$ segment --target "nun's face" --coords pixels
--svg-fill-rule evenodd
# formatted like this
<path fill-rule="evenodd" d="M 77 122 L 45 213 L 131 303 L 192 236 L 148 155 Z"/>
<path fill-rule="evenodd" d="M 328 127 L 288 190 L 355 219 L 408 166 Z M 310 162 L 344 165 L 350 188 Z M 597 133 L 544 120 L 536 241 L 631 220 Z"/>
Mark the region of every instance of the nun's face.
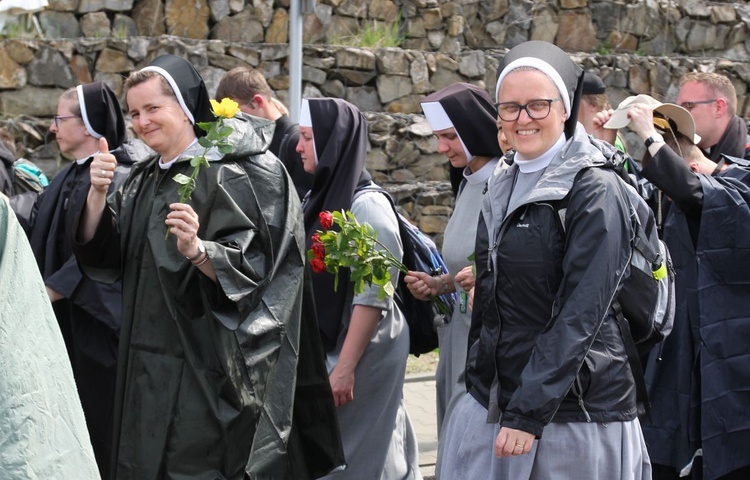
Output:
<path fill-rule="evenodd" d="M 539 157 L 553 146 L 563 132 L 566 118 L 563 103 L 559 100 L 560 94 L 551 79 L 538 70 L 520 70 L 509 73 L 502 82 L 498 95 L 498 103 L 514 102 L 520 105 L 526 105 L 533 100 L 550 99 L 559 99 L 550 103 L 550 112 L 546 117 L 538 120 L 530 118 L 526 110 L 521 110 L 518 119 L 511 121 L 498 120 L 508 141 L 524 158 L 533 159 Z"/>
<path fill-rule="evenodd" d="M 462 168 L 467 166 L 467 156 L 460 139 L 455 129 L 451 127 L 433 132 L 438 141 L 437 151 L 445 155 L 448 159 L 453 167 Z"/>
<path fill-rule="evenodd" d="M 304 170 L 311 174 L 315 172 L 316 168 L 314 143 L 312 127 L 299 126 L 300 135 L 296 150 L 301 156 Z"/>
<path fill-rule="evenodd" d="M 62 99 L 59 103 L 56 116 L 50 127 L 50 131 L 55 134 L 60 151 L 77 159 L 82 159 L 96 152 L 98 144 L 91 142 L 93 138 L 88 133 L 81 117 L 72 113 L 77 104 L 75 101 Z"/>
<path fill-rule="evenodd" d="M 498 131 L 497 136 L 498 143 L 500 147 L 504 154 L 510 150 L 514 148 L 509 142 L 504 130 L 503 129 L 502 122 L 498 116 L 496 123 Z"/>
<path fill-rule="evenodd" d="M 129 88 L 127 95 L 127 102 L 134 130 L 138 137 L 167 161 L 174 159 L 186 149 L 195 138 L 195 134 L 191 123 L 173 95 L 166 95 L 163 91 L 160 77 L 155 77 Z"/>

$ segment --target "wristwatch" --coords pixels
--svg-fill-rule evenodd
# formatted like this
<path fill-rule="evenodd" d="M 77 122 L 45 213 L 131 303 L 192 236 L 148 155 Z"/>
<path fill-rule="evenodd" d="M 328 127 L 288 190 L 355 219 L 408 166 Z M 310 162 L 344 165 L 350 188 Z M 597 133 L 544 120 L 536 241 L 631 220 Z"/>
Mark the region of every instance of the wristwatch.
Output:
<path fill-rule="evenodd" d="M 202 241 L 201 240 L 198 246 L 198 253 L 191 257 L 186 256 L 187 259 L 191 262 L 193 262 L 197 260 L 206 252 L 205 247 Z"/>
<path fill-rule="evenodd" d="M 646 148 L 649 148 L 652 144 L 657 143 L 664 143 L 664 141 L 663 137 L 659 133 L 655 133 L 649 137 L 645 140 L 645 144 Z"/>

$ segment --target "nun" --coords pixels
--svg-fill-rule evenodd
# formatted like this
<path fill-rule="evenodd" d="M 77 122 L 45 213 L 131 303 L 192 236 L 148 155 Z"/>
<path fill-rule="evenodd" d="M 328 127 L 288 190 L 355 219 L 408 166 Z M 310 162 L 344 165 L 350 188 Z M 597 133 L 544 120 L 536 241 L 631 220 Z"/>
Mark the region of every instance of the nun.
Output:
<path fill-rule="evenodd" d="M 627 271 L 632 231 L 626 194 L 614 171 L 596 166 L 604 165 L 610 152 L 593 143 L 577 120 L 583 74 L 560 48 L 542 41 L 529 41 L 512 48 L 500 63 L 496 92 L 498 119 L 515 152 L 508 156 L 509 167 L 492 175 L 483 202 L 477 234 L 477 276 L 466 373 L 467 393 L 457 405 L 444 430 L 438 473 L 440 479 L 477 478 L 506 479 L 651 479 L 651 469 L 639 421 L 634 382 L 621 334 L 610 302 L 618 290 L 618 273 Z"/>
<path fill-rule="evenodd" d="M 119 282 L 109 285 L 96 282 L 82 275 L 72 251 L 71 242 L 76 215 L 86 200 L 90 184 L 90 168 L 94 155 L 100 152 L 100 139 L 105 139 L 119 163 L 110 191 L 126 176 L 133 163 L 134 150 L 123 144 L 126 140 L 125 125 L 121 107 L 114 92 L 103 82 L 99 81 L 69 89 L 62 94 L 50 130 L 54 134 L 61 153 L 75 160 L 55 175 L 51 183 L 36 199 L 36 212 L 30 232 L 30 242 L 66 345 L 97 462 L 102 473 L 106 471 L 110 454 L 111 420 L 114 397 L 118 343 L 121 318 L 121 288 Z"/>
<path fill-rule="evenodd" d="M 176 175 L 193 173 L 192 159 L 205 151 L 197 139 L 205 133 L 196 124 L 215 121 L 205 84 L 193 65 L 180 57 L 163 54 L 125 81 L 127 105 L 134 131 L 155 153 L 135 165 L 116 193 L 107 197 L 118 162 L 103 139 L 91 165 L 91 185 L 78 227 L 75 249 L 81 267 L 89 277 L 108 283 L 122 278 L 123 308 L 114 414 L 113 451 L 109 478 L 145 480 L 167 478 L 279 479 L 319 477 L 342 463 L 331 395 L 320 348 L 310 350 L 307 338 L 301 339 L 301 323 L 315 320 L 302 315 L 305 261 L 302 217 L 298 198 L 283 166 L 275 156 L 266 153 L 273 131 L 273 122 L 240 114 L 224 121 L 233 130 L 227 141 L 233 145 L 231 154 L 212 149 L 205 155 L 210 166 L 199 168 L 190 203 L 180 203 Z M 312 461 L 303 447 L 309 434 L 321 442 Z"/>
<path fill-rule="evenodd" d="M 449 322 L 438 328 L 439 360 L 436 373 L 438 438 L 442 426 L 455 404 L 466 392 L 463 376 L 467 350 L 467 341 L 471 320 L 471 311 L 468 305 L 468 293 L 474 285 L 471 258 L 473 254 L 478 219 L 486 184 L 503 153 L 497 142 L 496 113 L 491 98 L 484 89 L 467 83 L 456 83 L 423 98 L 421 104 L 425 116 L 437 140 L 437 150 L 447 158 L 451 166 L 461 171 L 462 179 L 454 209 L 444 232 L 442 255 L 450 272 L 439 276 L 432 276 L 423 272 L 411 272 L 404 278 L 414 296 L 422 300 L 428 300 L 429 296 L 456 293 L 458 298 Z"/>
<path fill-rule="evenodd" d="M 337 290 L 331 273 L 313 273 L 315 305 L 340 427 L 347 468 L 325 478 L 358 480 L 365 479 L 402 480 L 422 478 L 419 469 L 417 440 L 403 402 L 403 386 L 409 347 L 408 329 L 403 315 L 392 297 L 378 298 L 378 285 L 366 286 L 363 292 L 355 295 L 347 271 L 340 271 Z M 304 219 L 308 247 L 312 242 L 312 236 L 321 228 L 319 212 L 349 210 L 360 223 L 368 222 L 378 233 L 378 240 L 400 260 L 403 253 L 397 218 L 388 198 L 374 184 L 364 166 L 368 142 L 367 124 L 363 114 L 353 105 L 343 100 L 330 98 L 303 99 L 300 122 L 300 138 L 297 146 L 306 172 L 314 174 L 313 185 L 304 203 Z M 393 284 L 399 273 L 394 266 L 390 271 Z"/>

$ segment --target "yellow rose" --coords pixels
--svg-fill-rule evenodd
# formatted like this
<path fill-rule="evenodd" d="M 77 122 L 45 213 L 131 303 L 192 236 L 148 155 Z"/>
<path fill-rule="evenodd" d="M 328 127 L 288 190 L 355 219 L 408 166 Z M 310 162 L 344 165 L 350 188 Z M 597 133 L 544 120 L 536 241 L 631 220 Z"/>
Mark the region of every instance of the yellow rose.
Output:
<path fill-rule="evenodd" d="M 213 113 L 218 117 L 225 118 L 232 118 L 239 111 L 239 107 L 238 103 L 234 101 L 229 98 L 223 98 L 220 103 L 213 99 L 210 99 L 211 104 Z"/>

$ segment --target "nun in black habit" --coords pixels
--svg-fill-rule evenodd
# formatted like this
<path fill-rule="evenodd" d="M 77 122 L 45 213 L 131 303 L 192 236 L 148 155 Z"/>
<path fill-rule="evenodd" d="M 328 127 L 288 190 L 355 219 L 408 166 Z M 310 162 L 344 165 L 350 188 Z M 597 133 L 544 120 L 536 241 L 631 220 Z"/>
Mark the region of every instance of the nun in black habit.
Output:
<path fill-rule="evenodd" d="M 125 177 L 133 163 L 134 149 L 124 143 L 126 139 L 125 126 L 121 108 L 114 92 L 105 83 L 96 82 L 71 88 L 62 94 L 50 131 L 55 134 L 60 151 L 76 159 L 57 174 L 47 189 L 40 194 L 35 205 L 36 210 L 30 236 L 30 242 L 65 341 L 97 461 L 101 472 L 106 472 L 110 454 L 111 432 L 111 420 L 114 396 L 118 342 L 121 318 L 121 287 L 119 282 L 109 285 L 96 282 L 82 275 L 72 251 L 71 242 L 76 215 L 85 202 L 90 185 L 90 168 L 94 154 L 99 153 L 99 139 L 105 139 L 118 161 L 118 167 L 110 191 Z"/>
<path fill-rule="evenodd" d="M 460 171 L 463 184 L 458 193 L 454 209 L 444 232 L 442 255 L 450 272 L 437 277 L 423 272 L 411 272 L 405 279 L 416 298 L 428 300 L 430 295 L 442 295 L 455 291 L 459 299 L 453 309 L 450 322 L 438 328 L 440 354 L 436 374 L 438 434 L 456 403 L 466 392 L 463 376 L 466 362 L 467 341 L 471 320 L 471 311 L 468 306 L 468 292 L 474 285 L 471 257 L 474 252 L 474 242 L 480 209 L 487 182 L 496 167 L 507 165 L 498 161 L 502 153 L 497 140 L 496 113 L 491 98 L 484 89 L 465 83 L 456 83 L 423 98 L 421 103 L 425 116 L 437 139 L 439 153 L 444 154 L 452 167 Z"/>
<path fill-rule="evenodd" d="M 359 480 L 366 479 L 379 480 L 420 479 L 416 436 L 405 409 L 402 392 L 409 347 L 409 332 L 403 316 L 392 297 L 378 299 L 378 286 L 366 286 L 363 293 L 355 295 L 347 273 L 342 271 L 339 276 L 338 290 L 334 291 L 332 275 L 327 273 L 313 273 L 315 304 L 324 345 L 326 349 L 329 378 L 337 408 L 347 468 L 326 478 Z M 368 186 L 374 186 L 364 166 L 368 141 L 366 120 L 357 108 L 344 100 L 329 98 L 304 99 L 301 110 L 300 135 L 297 151 L 301 154 L 304 170 L 314 174 L 313 185 L 303 207 L 308 247 L 314 233 L 321 229 L 319 213 L 325 211 L 348 210 L 362 223 L 367 221 L 378 233 L 378 240 L 400 259 L 403 252 L 397 220 L 389 200 L 377 190 L 366 191 Z M 399 273 L 394 267 L 391 272 L 394 283 Z"/>
<path fill-rule="evenodd" d="M 611 168 L 591 168 L 607 164 L 611 147 L 591 140 L 577 120 L 583 74 L 563 50 L 547 42 L 529 41 L 511 49 L 500 63 L 496 94 L 499 120 L 515 152 L 507 157 L 510 166 L 490 177 L 480 216 L 476 242 L 477 272 L 466 372 L 467 394 L 459 401 L 445 429 L 439 452 L 438 478 L 639 480 L 651 478 L 651 470 L 640 425 L 633 377 L 617 321 L 610 304 L 618 289 L 621 274 L 627 272 L 633 234 L 625 186 Z"/>
<path fill-rule="evenodd" d="M 203 132 L 196 123 L 215 121 L 204 82 L 192 65 L 180 57 L 165 54 L 131 75 L 125 83 L 128 107 L 135 131 L 156 153 L 137 164 L 115 194 L 106 198 L 116 159 L 110 155 L 96 155 L 91 170 L 92 185 L 79 225 L 75 254 L 87 275 L 102 281 L 123 280 L 123 310 L 114 419 L 113 452 L 110 478 L 147 480 L 164 478 L 303 479 L 320 476 L 343 463 L 334 410 L 320 343 L 314 333 L 315 318 L 303 314 L 305 261 L 302 217 L 298 199 L 286 170 L 276 157 L 266 153 L 273 131 L 273 122 L 240 114 L 224 122 L 234 130 L 228 138 L 234 150 L 226 155 L 213 148 L 206 154 L 210 167 L 200 168 L 189 204 L 179 203 L 178 183 L 172 179 L 177 174 L 191 175 L 191 159 L 205 150 L 197 141 Z"/>

